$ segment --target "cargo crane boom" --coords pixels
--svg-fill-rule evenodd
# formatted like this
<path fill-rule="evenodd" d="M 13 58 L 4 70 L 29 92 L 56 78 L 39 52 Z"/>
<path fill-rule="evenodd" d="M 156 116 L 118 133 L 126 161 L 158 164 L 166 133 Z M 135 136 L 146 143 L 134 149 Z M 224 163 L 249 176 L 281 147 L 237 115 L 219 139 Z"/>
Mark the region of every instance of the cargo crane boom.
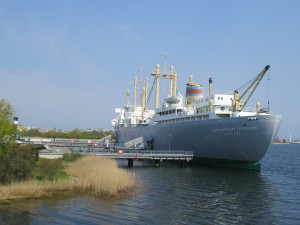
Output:
<path fill-rule="evenodd" d="M 241 95 L 239 95 L 238 90 L 235 90 L 234 92 L 233 109 L 235 111 L 241 111 L 246 105 L 248 101 L 251 97 L 262 79 L 267 71 L 270 67 L 268 64 L 256 77 L 253 81 Z M 250 93 L 244 102 L 243 104 L 242 101 L 242 100 L 252 87 L 254 88 L 250 91 Z"/>

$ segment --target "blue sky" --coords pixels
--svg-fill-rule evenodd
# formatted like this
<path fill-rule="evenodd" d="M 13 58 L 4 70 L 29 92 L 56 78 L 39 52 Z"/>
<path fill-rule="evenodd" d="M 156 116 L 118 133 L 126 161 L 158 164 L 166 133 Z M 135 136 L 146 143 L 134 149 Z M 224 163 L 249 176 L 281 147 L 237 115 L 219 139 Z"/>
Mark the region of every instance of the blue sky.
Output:
<path fill-rule="evenodd" d="M 283 122 L 279 134 L 281 138 L 288 138 L 291 133 L 295 139 L 300 138 L 299 97 L 300 70 L 299 65 L 300 43 L 300 1 L 255 1 L 238 0 L 218 1 L 146 0 L 110 1 L 90 0 L 86 1 L 66 0 L 38 1 L 13 1 L 0 0 L 0 97 L 12 103 L 21 124 L 48 129 L 54 128 L 68 130 L 76 128 L 111 129 L 111 120 L 115 117 L 114 108 L 125 105 L 125 94 L 128 88 L 133 92 L 133 77 L 139 74 L 139 68 L 143 68 L 143 77 L 149 77 L 152 85 L 151 72 L 158 62 L 163 67 L 164 59 L 161 53 L 166 50 L 169 54 L 167 61 L 168 67 L 173 64 L 179 76 L 179 90 L 182 94 L 189 75 L 193 73 L 195 82 L 202 83 L 207 91 L 209 75 L 213 77 L 214 89 L 232 91 L 244 84 L 257 74 L 269 63 L 271 68 L 253 97 L 253 103 L 259 99 L 263 108 L 267 106 L 268 95 L 273 113 L 283 115 Z"/>

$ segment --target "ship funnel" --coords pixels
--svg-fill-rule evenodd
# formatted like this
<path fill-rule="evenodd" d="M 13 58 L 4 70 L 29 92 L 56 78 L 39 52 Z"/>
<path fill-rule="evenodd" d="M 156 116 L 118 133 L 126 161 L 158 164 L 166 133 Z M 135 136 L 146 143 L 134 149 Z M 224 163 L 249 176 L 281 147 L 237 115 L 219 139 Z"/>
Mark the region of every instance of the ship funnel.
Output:
<path fill-rule="evenodd" d="M 193 77 L 191 74 L 189 77 L 189 83 L 186 84 L 186 93 L 187 105 L 190 106 L 192 101 L 194 101 L 200 99 L 202 96 L 203 98 L 203 86 L 199 84 L 194 83 L 193 81 Z"/>
<path fill-rule="evenodd" d="M 209 91 L 210 103 L 209 101 L 210 105 L 210 112 L 214 111 L 213 110 L 213 103 L 214 105 L 213 98 L 213 92 L 212 81 L 212 77 L 209 77 Z"/>
<path fill-rule="evenodd" d="M 209 95 L 211 99 L 212 97 L 212 77 L 209 77 Z"/>

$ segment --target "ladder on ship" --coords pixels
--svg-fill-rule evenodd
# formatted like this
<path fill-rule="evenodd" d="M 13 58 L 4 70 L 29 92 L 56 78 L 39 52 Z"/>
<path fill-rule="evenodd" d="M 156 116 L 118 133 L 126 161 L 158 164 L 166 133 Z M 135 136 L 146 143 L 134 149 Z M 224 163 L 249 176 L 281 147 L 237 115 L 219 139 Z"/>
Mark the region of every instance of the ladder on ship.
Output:
<path fill-rule="evenodd" d="M 127 142 L 124 143 L 124 148 L 136 148 L 137 145 L 144 143 L 144 137 L 139 137 L 137 138 L 136 138 Z"/>

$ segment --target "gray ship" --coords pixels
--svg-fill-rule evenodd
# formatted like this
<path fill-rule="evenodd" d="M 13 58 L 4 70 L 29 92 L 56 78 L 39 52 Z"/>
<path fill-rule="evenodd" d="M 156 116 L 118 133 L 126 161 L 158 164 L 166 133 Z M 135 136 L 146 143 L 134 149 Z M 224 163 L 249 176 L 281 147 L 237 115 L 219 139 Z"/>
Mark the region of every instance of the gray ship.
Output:
<path fill-rule="evenodd" d="M 259 162 L 265 155 L 277 134 L 281 123 L 282 117 L 279 115 L 273 115 L 269 108 L 261 108 L 259 101 L 254 108 L 245 108 L 249 100 L 270 66 L 266 66 L 253 80 L 241 95 L 236 89 L 233 94 L 223 93 L 213 93 L 212 82 L 212 78 L 209 78 L 209 92 L 208 96 L 204 96 L 203 86 L 193 82 L 193 78 L 191 75 L 186 86 L 186 99 L 176 90 L 177 82 L 177 75 L 172 65 L 169 73 L 160 73 L 160 67 L 158 64 L 152 74 L 155 78 L 155 110 L 149 110 L 147 105 L 148 93 L 148 81 L 147 79 L 141 94 L 141 101 L 138 106 L 136 102 L 136 94 L 137 78 L 135 78 L 134 85 L 134 101 L 133 105 L 129 105 L 129 91 L 127 95 L 127 101 L 125 107 L 115 109 L 118 116 L 112 123 L 116 131 L 116 136 L 117 142 L 122 144 L 131 143 L 132 146 L 150 150 L 175 150 L 194 151 L 194 158 L 193 162 L 197 162 L 217 165 L 238 167 L 255 168 L 259 167 Z M 161 107 L 158 106 L 159 100 L 159 90 L 160 80 L 164 78 L 169 80 L 169 94 Z"/>

